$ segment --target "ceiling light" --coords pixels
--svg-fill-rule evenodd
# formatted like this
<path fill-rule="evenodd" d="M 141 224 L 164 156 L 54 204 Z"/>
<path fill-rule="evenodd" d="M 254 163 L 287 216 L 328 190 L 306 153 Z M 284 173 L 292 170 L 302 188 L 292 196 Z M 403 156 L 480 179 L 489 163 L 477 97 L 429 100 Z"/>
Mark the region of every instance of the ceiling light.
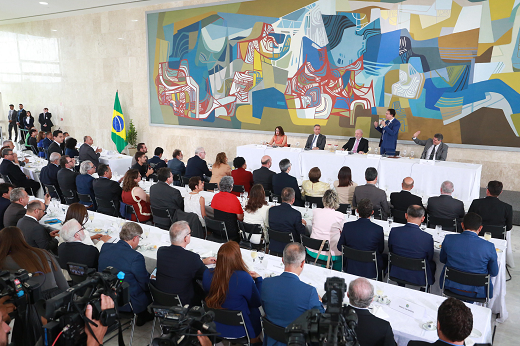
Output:
<path fill-rule="evenodd" d="M 48 5 L 48 3 L 46 2 L 41 1 L 40 3 L 39 1 L 39 4 L 44 5 Z"/>

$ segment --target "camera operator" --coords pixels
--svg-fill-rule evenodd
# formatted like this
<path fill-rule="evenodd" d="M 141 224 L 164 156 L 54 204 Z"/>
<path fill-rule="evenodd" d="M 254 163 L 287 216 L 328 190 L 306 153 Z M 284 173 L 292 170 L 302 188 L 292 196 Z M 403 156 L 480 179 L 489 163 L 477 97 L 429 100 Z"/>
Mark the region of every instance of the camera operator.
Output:
<path fill-rule="evenodd" d="M 9 315 L 12 312 L 16 309 L 15 305 L 12 303 L 4 303 L 8 300 L 12 298 L 9 296 L 5 296 L 1 298 L 0 299 L 0 312 L 2 313 L 3 321 L 9 323 L 11 319 Z"/>
<path fill-rule="evenodd" d="M 1 325 L 0 336 L 0 346 L 6 346 L 7 344 L 8 338 L 8 334 L 9 334 L 11 329 L 10 329 L 9 325 L 5 322 L 6 318 L 8 318 L 9 317 L 6 312 L 4 308 L 0 309 L 0 321 Z"/>

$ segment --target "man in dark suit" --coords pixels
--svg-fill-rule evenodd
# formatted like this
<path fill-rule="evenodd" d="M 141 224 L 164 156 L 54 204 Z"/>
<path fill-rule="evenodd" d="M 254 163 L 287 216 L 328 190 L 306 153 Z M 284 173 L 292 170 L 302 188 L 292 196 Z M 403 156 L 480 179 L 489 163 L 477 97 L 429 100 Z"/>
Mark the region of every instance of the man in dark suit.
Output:
<path fill-rule="evenodd" d="M 176 148 L 173 152 L 172 159 L 167 161 L 167 166 L 171 171 L 173 175 L 185 176 L 186 167 L 184 163 L 183 161 L 182 163 L 183 158 L 183 154 L 181 150 Z M 174 180 L 174 185 L 180 185 L 180 182 L 176 180 L 175 182 Z"/>
<path fill-rule="evenodd" d="M 351 151 L 355 153 L 361 153 L 359 154 L 367 153 L 369 148 L 367 139 L 363 138 L 363 132 L 360 128 L 355 131 L 355 137 L 350 138 L 346 144 L 342 147 L 342 149 L 347 151 Z"/>
<path fill-rule="evenodd" d="M 60 154 L 60 155 L 64 155 L 64 139 L 63 132 L 60 130 L 55 130 L 53 133 L 53 137 L 54 141 L 49 145 L 48 149 L 48 153 L 49 155 L 54 152 L 56 152 Z"/>
<path fill-rule="evenodd" d="M 496 250 L 494 244 L 479 237 L 478 235 L 482 229 L 482 218 L 477 214 L 469 211 L 464 218 L 462 225 L 465 231 L 460 234 L 445 235 L 440 254 L 440 262 L 446 264 L 440 277 L 444 278 L 444 271 L 446 267 L 455 269 L 470 273 L 481 274 L 489 274 L 493 277 L 497 275 L 499 270 Z M 465 285 L 446 280 L 444 287 L 449 289 L 455 293 L 470 297 L 484 298 L 486 295 L 485 288 Z M 489 298 L 493 297 L 493 284 L 490 282 Z M 442 289 L 442 278 L 439 284 Z"/>
<path fill-rule="evenodd" d="M 45 185 L 53 185 L 55 188 L 58 195 L 52 191 L 51 196 L 53 198 L 61 199 L 62 194 L 58 182 L 57 176 L 60 169 L 59 162 L 61 158 L 61 154 L 55 152 L 50 155 L 50 161 L 47 166 L 43 167 L 40 173 L 40 182 Z"/>
<path fill-rule="evenodd" d="M 92 175 L 96 172 L 96 168 L 90 160 L 86 160 L 81 163 L 80 168 L 80 174 L 76 178 L 76 182 L 77 190 L 78 194 L 89 195 L 92 201 L 92 203 L 85 201 L 80 200 L 80 203 L 86 206 L 89 210 L 96 211 L 97 209 L 97 205 L 95 200 L 95 196 L 93 188 L 93 183 L 95 179 Z"/>
<path fill-rule="evenodd" d="M 91 136 L 85 136 L 84 139 L 84 143 L 80 146 L 79 151 L 79 161 L 82 162 L 88 160 L 92 162 L 96 168 L 98 167 L 99 163 L 99 159 L 102 148 L 98 148 L 94 151 L 93 147 L 92 149 L 93 140 Z"/>
<path fill-rule="evenodd" d="M 359 278 L 350 282 L 347 294 L 349 301 L 349 308 L 354 310 L 357 316 L 358 323 L 355 329 L 359 345 L 396 346 L 392 329 L 389 322 L 373 315 L 368 309 L 373 300 L 374 294 L 374 289 L 370 282 L 364 278 Z"/>
<path fill-rule="evenodd" d="M 380 145 L 381 149 L 381 155 L 395 155 L 396 146 L 400 127 L 400 121 L 394 118 L 396 114 L 395 109 L 388 109 L 385 116 L 387 120 L 379 122 L 375 121 L 374 124 L 375 129 L 382 134 Z"/>
<path fill-rule="evenodd" d="M 414 180 L 410 177 L 405 177 L 402 182 L 402 190 L 399 192 L 395 192 L 391 193 L 390 198 L 390 203 L 393 209 L 396 209 L 402 211 L 406 211 L 410 205 L 418 205 L 422 206 L 422 201 L 421 197 L 415 195 L 410 192 L 414 186 Z"/>
<path fill-rule="evenodd" d="M 150 201 L 151 207 L 161 209 L 168 209 L 172 217 L 174 216 L 177 210 L 184 210 L 184 201 L 180 191 L 170 185 L 173 183 L 173 175 L 168 167 L 163 167 L 158 170 L 158 182 L 150 187 Z"/>
<path fill-rule="evenodd" d="M 300 242 L 300 234 L 309 235 L 309 232 L 305 229 L 306 221 L 302 219 L 301 213 L 297 210 L 291 207 L 295 200 L 295 192 L 291 187 L 287 187 L 282 190 L 281 196 L 282 204 L 269 208 L 269 227 L 275 231 L 292 233 L 294 242 Z M 285 245 L 275 240 L 270 240 L 269 249 L 278 253 L 282 253 Z"/>
<path fill-rule="evenodd" d="M 105 243 L 101 249 L 98 262 L 98 271 L 104 270 L 107 266 L 111 266 L 125 273 L 124 281 L 130 285 L 130 299 L 133 310 L 137 315 L 136 326 L 142 326 L 148 321 L 152 321 L 154 316 L 147 311 L 147 306 L 152 302 L 148 284 L 150 280 L 150 275 L 147 271 L 144 258 L 142 254 L 136 251 L 141 237 L 144 232 L 138 223 L 128 222 L 123 225 L 119 235 L 120 240 L 116 243 Z M 129 305 L 120 308 L 120 311 L 129 311 Z"/>
<path fill-rule="evenodd" d="M 83 264 L 91 268 L 98 268 L 99 251 L 96 246 L 86 244 L 82 241 L 86 238 L 85 229 L 76 219 L 70 219 L 61 227 L 60 235 L 64 240 L 58 247 L 58 252 L 59 258 L 58 258 L 61 268 L 67 268 L 67 263 L 70 262 Z M 111 238 L 107 235 L 103 235 L 99 240 L 105 242 Z"/>
<path fill-rule="evenodd" d="M 53 125 L 52 121 L 51 120 L 52 115 L 49 111 L 48 113 L 48 108 L 44 108 L 42 113 L 39 114 L 39 118 L 38 120 L 41 125 L 41 131 L 48 132 L 50 132 Z"/>
<path fill-rule="evenodd" d="M 368 251 L 377 251 L 377 262 L 378 272 L 376 273 L 374 264 L 361 262 L 353 260 L 347 259 L 343 267 L 345 272 L 355 275 L 371 278 L 375 278 L 377 273 L 378 278 L 383 278 L 382 273 L 386 268 L 387 256 L 383 254 L 385 245 L 384 240 L 384 233 L 382 227 L 370 221 L 370 217 L 373 213 L 373 206 L 369 199 L 362 199 L 358 205 L 359 220 L 345 223 L 337 244 L 338 251 L 342 251 L 343 245 L 357 250 Z"/>
<path fill-rule="evenodd" d="M 194 176 L 198 176 L 204 181 L 209 181 L 209 176 L 210 178 L 212 174 L 209 169 L 205 160 L 206 153 L 203 147 L 198 147 L 195 151 L 195 155 L 189 159 L 186 166 L 185 175 L 186 178 L 190 178 Z"/>
<path fill-rule="evenodd" d="M 441 185 L 440 192 L 440 196 L 432 197 L 428 198 L 427 211 L 428 215 L 432 217 L 447 219 L 457 219 L 457 225 L 460 221 L 464 216 L 465 212 L 464 209 L 464 205 L 462 201 L 455 199 L 451 196 L 454 190 L 454 184 L 450 181 L 444 181 Z M 451 227 L 444 227 L 444 229 L 451 231 L 455 231 L 455 226 Z"/>
<path fill-rule="evenodd" d="M 12 162 L 14 159 L 14 155 L 12 149 L 7 148 L 2 150 L 2 155 L 3 159 L 0 165 L 0 175 L 8 176 L 14 186 L 23 187 L 29 192 L 35 195 L 40 188 L 41 187 L 40 183 L 28 178 L 22 171 L 20 167 L 16 165 Z"/>
<path fill-rule="evenodd" d="M 0 186 L 0 229 L 4 229 L 4 225 L 3 221 L 6 209 L 8 208 L 11 203 L 10 198 L 11 191 L 14 189 L 14 185 L 7 183 L 1 183 Z"/>
<path fill-rule="evenodd" d="M 262 306 L 268 320 L 274 324 L 285 328 L 301 315 L 308 310 L 316 308 L 323 314 L 324 310 L 318 294 L 316 288 L 301 281 L 299 278 L 305 264 L 306 251 L 304 247 L 299 243 L 294 242 L 286 245 L 283 254 L 284 271 L 281 275 L 264 279 L 262 286 L 261 294 Z M 266 346 L 280 346 L 285 345 L 265 336 L 264 342 Z"/>
<path fill-rule="evenodd" d="M 355 187 L 354 193 L 352 201 L 352 206 L 356 207 L 358 202 L 362 199 L 369 199 L 372 203 L 374 210 L 379 209 L 381 213 L 382 219 L 385 220 L 390 211 L 385 191 L 376 187 L 378 176 L 377 170 L 373 167 L 368 167 L 365 172 L 366 184 Z"/>
<path fill-rule="evenodd" d="M 164 152 L 163 148 L 159 147 L 156 147 L 154 151 L 154 155 L 148 162 L 155 172 L 157 172 L 160 168 L 167 167 L 167 159 L 162 159 L 162 156 Z"/>
<path fill-rule="evenodd" d="M 470 335 L 473 328 L 473 316 L 470 308 L 466 306 L 463 302 L 453 297 L 448 297 L 439 307 L 437 317 L 437 333 L 439 338 L 435 343 L 430 343 L 423 341 L 409 341 L 408 346 L 425 346 L 432 345 L 439 346 L 460 345 L 464 345 L 465 341 Z"/>
<path fill-rule="evenodd" d="M 473 212 L 479 214 L 482 218 L 483 225 L 487 225 L 506 226 L 506 230 L 508 231 L 512 229 L 512 207 L 511 205 L 499 200 L 498 198 L 502 191 L 504 185 L 499 181 L 490 181 L 488 184 L 485 198 L 477 199 L 473 200 L 468 212 Z"/>
<path fill-rule="evenodd" d="M 163 246 L 158 249 L 157 256 L 156 288 L 164 292 L 178 295 L 183 305 L 189 304 L 191 306 L 196 305 L 200 306 L 202 301 L 205 297 L 202 290 L 196 281 L 202 280 L 204 271 L 207 269 L 206 265 L 214 264 L 217 260 L 213 257 L 209 257 L 202 260 L 199 255 L 186 249 L 191 239 L 191 231 L 187 221 L 177 221 L 170 227 L 169 234 L 170 234 L 171 246 Z"/>
<path fill-rule="evenodd" d="M 5 211 L 4 216 L 3 222 L 5 227 L 12 226 L 16 226 L 19 219 L 20 219 L 24 216 L 26 212 L 25 208 L 29 202 L 29 197 L 26 191 L 22 188 L 14 188 L 10 194 L 10 204 Z"/>
<path fill-rule="evenodd" d="M 58 183 L 62 192 L 65 193 L 65 196 L 70 196 L 70 191 L 77 192 L 76 181 L 76 177 L 80 174 L 74 171 L 75 164 L 75 160 L 67 155 L 63 155 L 60 159 L 60 163 L 61 169 L 58 171 L 57 176 Z M 68 199 L 68 202 L 74 203 L 79 201 L 79 200 L 76 194 L 73 199 Z"/>
<path fill-rule="evenodd" d="M 408 222 L 405 226 L 392 228 L 388 240 L 388 244 L 389 252 L 393 253 L 399 256 L 418 259 L 425 259 L 428 285 L 432 285 L 435 281 L 435 276 L 436 264 L 433 258 L 434 251 L 433 244 L 433 237 L 428 233 L 424 232 L 419 228 L 425 217 L 425 212 L 423 207 L 416 205 L 410 205 L 405 215 Z M 413 271 L 393 266 L 391 266 L 390 273 L 393 277 L 410 282 L 417 285 L 425 285 L 424 271 Z"/>
<path fill-rule="evenodd" d="M 258 169 L 253 171 L 253 178 L 254 184 L 261 184 L 264 188 L 264 190 L 273 191 L 272 180 L 273 176 L 277 174 L 269 169 L 272 164 L 272 160 L 270 156 L 264 155 L 261 160 L 261 167 Z"/>
<path fill-rule="evenodd" d="M 17 222 L 16 226 L 21 229 L 26 241 L 30 246 L 50 251 L 55 254 L 58 254 L 57 250 L 58 246 L 58 240 L 54 237 L 57 237 L 60 231 L 58 230 L 54 230 L 39 223 L 39 221 L 45 214 L 45 204 L 38 200 L 34 200 L 27 205 L 27 213 Z"/>
<path fill-rule="evenodd" d="M 442 142 L 443 140 L 443 135 L 439 133 L 435 134 L 433 139 L 429 138 L 426 140 L 421 140 L 416 137 L 420 134 L 420 130 L 413 134 L 413 140 L 416 144 L 424 146 L 424 149 L 421 155 L 420 159 L 443 161 L 447 160 L 448 146 Z"/>
<path fill-rule="evenodd" d="M 95 196 L 100 199 L 108 201 L 113 201 L 116 208 L 115 212 L 111 210 L 102 207 L 98 205 L 98 212 L 109 215 L 115 216 L 119 216 L 119 208 L 121 199 L 122 189 L 118 182 L 111 180 L 112 176 L 111 170 L 109 166 L 105 164 L 99 164 L 97 171 L 100 178 L 96 179 L 93 183 L 93 188 Z"/>
<path fill-rule="evenodd" d="M 17 124 L 19 128 L 20 129 L 24 129 L 24 120 L 26 117 L 26 111 L 23 106 L 23 104 L 19 104 L 19 109 L 17 113 Z"/>
<path fill-rule="evenodd" d="M 309 136 L 306 142 L 305 148 L 307 149 L 318 150 L 324 150 L 326 143 L 326 136 L 321 134 L 321 126 L 317 124 L 314 127 L 314 134 L 310 135 Z"/>
<path fill-rule="evenodd" d="M 15 105 L 11 104 L 9 106 L 10 108 L 8 112 L 8 121 L 9 125 L 8 126 L 9 136 L 9 140 L 13 139 L 12 138 L 12 131 L 14 128 L 15 137 L 15 141 L 17 141 L 18 133 L 18 127 L 17 125 L 18 121 L 18 117 L 17 112 L 18 111 L 14 110 L 14 106 Z"/>
<path fill-rule="evenodd" d="M 272 191 L 274 194 L 281 195 L 283 188 L 289 187 L 293 189 L 295 193 L 295 200 L 294 204 L 297 206 L 303 206 L 302 196 L 298 184 L 297 179 L 289 174 L 292 166 L 289 159 L 284 159 L 279 162 L 279 166 L 281 171 L 282 172 L 272 176 L 272 181 L 273 189 Z"/>

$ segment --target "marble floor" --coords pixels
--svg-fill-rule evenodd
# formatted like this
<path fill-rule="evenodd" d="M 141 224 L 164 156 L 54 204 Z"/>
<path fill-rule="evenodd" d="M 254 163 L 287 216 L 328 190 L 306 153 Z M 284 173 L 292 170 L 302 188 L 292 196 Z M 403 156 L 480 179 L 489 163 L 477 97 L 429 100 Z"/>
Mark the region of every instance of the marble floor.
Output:
<path fill-rule="evenodd" d="M 520 283 L 520 226 L 514 226 L 512 232 L 514 260 L 515 258 L 516 268 L 510 269 L 513 279 L 507 283 L 507 291 L 506 300 L 509 316 L 507 320 L 501 324 L 497 324 L 494 341 L 494 345 L 505 346 L 518 344 L 520 339 L 520 315 Z M 151 328 L 151 322 L 150 322 L 141 327 L 136 327 L 133 341 L 133 345 L 140 346 L 145 346 L 149 344 Z M 109 346 L 118 346 L 117 337 L 103 344 Z M 125 330 L 124 334 L 125 345 L 129 345 L 130 330 Z M 156 336 L 158 336 L 159 329 L 156 327 Z"/>

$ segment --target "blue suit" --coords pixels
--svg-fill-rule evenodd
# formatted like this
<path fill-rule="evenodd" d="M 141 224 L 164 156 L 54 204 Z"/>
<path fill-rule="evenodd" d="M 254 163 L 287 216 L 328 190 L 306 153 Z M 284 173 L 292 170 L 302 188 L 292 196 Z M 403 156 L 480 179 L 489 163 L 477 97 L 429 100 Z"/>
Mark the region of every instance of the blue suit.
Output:
<path fill-rule="evenodd" d="M 76 182 L 77 192 L 82 194 L 89 195 L 90 195 L 94 205 L 94 206 L 92 210 L 96 211 L 97 207 L 95 200 L 95 195 L 93 189 L 93 181 L 96 179 L 91 176 L 92 175 L 86 174 L 81 174 L 77 176 L 76 177 Z M 78 202 L 85 205 L 86 206 L 91 205 L 87 202 L 85 202 L 80 201 Z"/>
<path fill-rule="evenodd" d="M 148 160 L 148 163 L 151 164 L 155 164 L 154 171 L 156 171 L 159 169 L 167 166 L 166 162 L 158 156 L 153 156 L 152 158 Z"/>
<path fill-rule="evenodd" d="M 366 218 L 359 218 L 357 221 L 345 223 L 339 240 L 337 246 L 338 250 L 342 251 L 342 245 L 358 250 L 367 251 L 377 251 L 377 262 L 380 272 L 384 270 L 386 265 L 383 259 L 384 246 L 384 235 L 383 228 Z M 344 265 L 345 272 L 355 275 L 372 278 L 376 277 L 375 268 L 372 263 L 366 263 L 347 259 Z"/>
<path fill-rule="evenodd" d="M 61 195 L 61 190 L 59 186 L 57 176 L 58 172 L 60 169 L 60 167 L 54 164 L 49 162 L 47 166 L 43 167 L 40 173 L 40 182 L 45 185 L 53 185 L 56 189 L 58 194 Z M 56 194 L 51 194 L 51 197 L 60 199 L 60 197 L 55 195 Z"/>
<path fill-rule="evenodd" d="M 268 212 L 269 227 L 275 231 L 292 233 L 295 242 L 300 242 L 300 234 L 309 235 L 305 227 L 302 223 L 302 216 L 300 212 L 287 203 L 282 203 L 278 206 L 271 207 Z M 286 245 L 275 240 L 270 240 L 269 249 L 276 252 L 282 253 Z"/>
<path fill-rule="evenodd" d="M 295 193 L 295 200 L 294 205 L 299 206 L 303 206 L 302 196 L 298 184 L 297 179 L 285 172 L 282 172 L 272 176 L 272 185 L 274 194 L 281 195 L 282 191 L 285 187 L 290 187 L 294 189 Z"/>
<path fill-rule="evenodd" d="M 466 272 L 481 274 L 489 273 L 493 277 L 497 275 L 499 271 L 496 250 L 494 244 L 478 237 L 477 233 L 470 231 L 465 231 L 461 234 L 446 235 L 441 248 L 440 257 L 440 262 L 445 263 L 439 284 L 442 288 L 442 280 L 446 266 L 452 268 Z M 449 289 L 456 289 L 455 293 L 472 297 L 485 298 L 485 291 L 483 287 L 478 287 L 459 284 L 446 279 L 445 287 Z M 490 298 L 493 297 L 493 286 L 491 283 L 490 288 Z M 471 293 L 459 291 L 460 290 L 476 292 L 476 295 Z"/>
<path fill-rule="evenodd" d="M 104 270 L 107 266 L 111 266 L 125 273 L 125 277 L 124 281 L 130 285 L 130 300 L 133 307 L 134 313 L 138 314 L 146 310 L 146 308 L 152 301 L 148 286 L 150 274 L 147 272 L 143 255 L 135 250 L 124 240 L 120 240 L 116 243 L 106 243 L 102 246 L 98 262 L 98 271 Z M 129 311 L 129 307 L 124 307 L 121 311 Z"/>
<path fill-rule="evenodd" d="M 381 155 L 385 154 L 394 155 L 396 147 L 399 131 L 401 125 L 399 121 L 394 117 L 392 121 L 386 120 L 385 122 L 386 126 L 383 128 L 378 127 L 374 128 L 378 131 L 382 133 L 381 144 Z"/>
<path fill-rule="evenodd" d="M 422 231 L 418 225 L 408 222 L 405 226 L 393 228 L 390 233 L 388 241 L 389 251 L 397 255 L 417 259 L 426 259 L 426 269 L 428 277 L 428 284 L 431 285 L 435 282 L 435 275 L 436 265 L 433 259 L 434 250 L 433 245 L 433 237 L 428 233 Z M 424 271 L 413 271 L 396 267 L 390 267 L 390 274 L 394 277 L 419 285 L 424 285 Z"/>
<path fill-rule="evenodd" d="M 171 171 L 173 175 L 177 174 L 182 176 L 185 174 L 186 168 L 184 162 L 181 161 L 176 158 L 172 158 L 172 159 L 168 161 L 167 166 Z M 174 185 L 180 185 L 179 181 L 174 181 Z"/>
<path fill-rule="evenodd" d="M 317 308 L 324 313 L 324 309 L 319 299 L 318 294 L 315 288 L 301 281 L 296 274 L 285 272 L 279 276 L 267 278 L 263 282 L 261 294 L 262 305 L 267 319 L 278 326 L 286 327 L 306 311 L 310 309 Z M 276 341 L 264 335 L 264 346 L 281 346 L 285 344 Z"/>
<path fill-rule="evenodd" d="M 185 171 L 185 177 L 190 178 L 194 176 L 199 176 L 204 182 L 204 175 L 208 177 L 211 177 L 212 173 L 209 169 L 205 160 L 201 159 L 200 157 L 195 155 L 195 156 L 190 158 L 187 163 Z"/>

